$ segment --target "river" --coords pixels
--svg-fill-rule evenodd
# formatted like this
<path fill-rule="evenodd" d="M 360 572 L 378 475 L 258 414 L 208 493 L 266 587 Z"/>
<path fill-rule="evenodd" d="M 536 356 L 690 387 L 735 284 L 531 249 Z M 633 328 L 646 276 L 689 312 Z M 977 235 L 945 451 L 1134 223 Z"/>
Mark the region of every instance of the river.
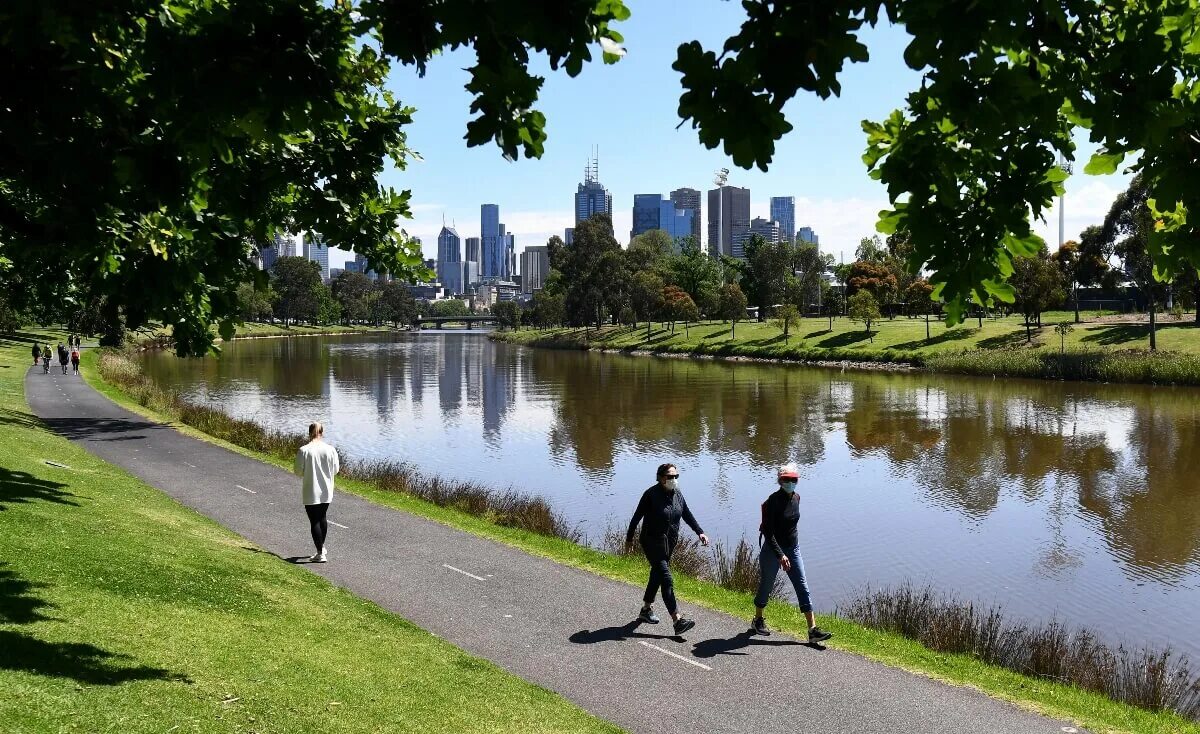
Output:
<path fill-rule="evenodd" d="M 1092 626 L 1111 641 L 1172 646 L 1200 660 L 1200 642 L 1188 631 L 1200 628 L 1200 390 L 830 370 L 818 368 L 537 350 L 490 342 L 479 333 L 429 332 L 234 341 L 220 358 L 182 360 L 161 352 L 145 353 L 146 373 L 186 395 L 274 429 L 302 432 L 312 419 L 325 422 L 327 438 L 350 456 L 409 461 L 431 473 L 541 494 L 592 539 L 625 522 L 660 462 L 676 462 L 688 503 L 710 536 L 756 540 L 760 501 L 774 488 L 774 466 L 790 459 L 801 465 L 802 549 L 818 609 L 829 609 L 858 589 L 910 580 L 976 600 L 1002 603 L 1011 616 Z"/>

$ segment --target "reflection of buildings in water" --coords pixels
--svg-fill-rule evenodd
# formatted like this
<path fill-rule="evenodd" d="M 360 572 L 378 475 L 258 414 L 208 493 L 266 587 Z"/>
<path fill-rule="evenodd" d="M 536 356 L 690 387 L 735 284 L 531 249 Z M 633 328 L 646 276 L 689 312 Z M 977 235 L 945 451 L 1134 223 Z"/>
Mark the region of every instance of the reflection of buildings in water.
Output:
<path fill-rule="evenodd" d="M 498 439 L 503 420 L 515 400 L 515 377 L 507 354 L 503 357 L 498 358 L 499 348 L 487 349 L 482 361 L 482 412 L 484 436 L 490 443 Z"/>
<path fill-rule="evenodd" d="M 461 338 L 443 337 L 441 341 L 440 357 L 439 361 L 440 373 L 438 380 L 439 403 L 442 410 L 444 422 L 448 422 L 458 414 L 462 404 L 462 386 L 464 374 L 463 343 Z"/>

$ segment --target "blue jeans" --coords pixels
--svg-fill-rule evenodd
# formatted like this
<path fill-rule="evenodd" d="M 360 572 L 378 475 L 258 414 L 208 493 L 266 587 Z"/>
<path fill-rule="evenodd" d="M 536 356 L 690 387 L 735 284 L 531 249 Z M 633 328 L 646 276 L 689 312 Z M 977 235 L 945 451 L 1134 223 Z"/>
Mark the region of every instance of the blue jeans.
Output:
<path fill-rule="evenodd" d="M 760 584 L 754 602 L 755 606 L 760 608 L 766 606 L 770 593 L 780 568 L 780 560 L 769 546 L 764 546 L 760 552 L 760 565 L 761 575 Z M 810 594 L 805 577 L 802 559 L 797 547 L 783 549 L 791 564 L 791 568 L 788 573 L 796 594 L 801 612 L 809 612 L 813 611 Z"/>

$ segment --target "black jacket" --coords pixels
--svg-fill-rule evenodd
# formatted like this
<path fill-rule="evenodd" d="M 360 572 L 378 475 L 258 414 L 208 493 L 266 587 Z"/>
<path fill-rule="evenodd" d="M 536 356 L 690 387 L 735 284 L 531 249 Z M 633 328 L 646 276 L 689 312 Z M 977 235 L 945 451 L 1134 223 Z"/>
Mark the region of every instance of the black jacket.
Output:
<path fill-rule="evenodd" d="M 780 489 L 770 495 L 763 504 L 762 533 L 767 544 L 778 557 L 784 555 L 785 551 L 794 548 L 798 542 L 799 496 L 797 492 L 789 494 Z"/>
<path fill-rule="evenodd" d="M 703 533 L 687 505 L 686 501 L 679 490 L 671 492 L 656 483 L 644 492 L 628 527 L 626 543 L 631 543 L 639 521 L 642 522 L 641 541 L 643 548 L 659 545 L 666 538 L 671 546 L 678 537 L 681 518 L 698 535 Z"/>

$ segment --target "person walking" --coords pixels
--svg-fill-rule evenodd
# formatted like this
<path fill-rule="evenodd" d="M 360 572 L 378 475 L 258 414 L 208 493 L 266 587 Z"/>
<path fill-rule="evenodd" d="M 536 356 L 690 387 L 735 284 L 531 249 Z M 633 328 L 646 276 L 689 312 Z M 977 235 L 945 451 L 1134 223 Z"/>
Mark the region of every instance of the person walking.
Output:
<path fill-rule="evenodd" d="M 42 361 L 45 374 L 49 374 L 52 355 L 49 345 L 47 344 L 43 346 L 42 357 Z"/>
<path fill-rule="evenodd" d="M 70 355 L 70 360 L 73 370 L 73 374 L 78 375 L 79 373 L 80 353 L 79 348 L 76 344 L 71 350 Z"/>
<path fill-rule="evenodd" d="M 33 366 L 37 366 L 42 352 L 40 347 L 34 342 L 32 348 Z"/>
<path fill-rule="evenodd" d="M 323 425 L 319 422 L 313 422 L 308 429 L 308 442 L 297 451 L 294 467 L 295 474 L 303 477 L 302 495 L 316 552 L 307 559 L 312 563 L 327 563 L 327 554 L 325 543 L 328 530 L 326 515 L 333 496 L 334 477 L 340 470 L 340 462 L 336 449 L 323 440 Z"/>
<path fill-rule="evenodd" d="M 674 464 L 667 463 L 659 466 L 656 475 L 657 482 L 644 492 L 628 527 L 625 546 L 632 547 L 634 533 L 641 522 L 640 545 L 650 565 L 649 578 L 638 621 L 656 625 L 660 621 L 652 609 L 653 601 L 660 591 L 667 610 L 674 622 L 674 631 L 677 636 L 695 627 L 695 622 L 680 615 L 674 593 L 673 579 L 669 567 L 670 558 L 679 539 L 679 527 L 681 518 L 697 534 L 703 546 L 707 546 L 709 541 L 692 514 L 678 486 L 679 472 Z"/>
<path fill-rule="evenodd" d="M 779 570 L 782 566 L 792 582 L 800 609 L 807 621 L 809 642 L 822 642 L 833 636 L 815 624 L 810 592 L 804 574 L 803 562 L 798 547 L 799 498 L 796 492 L 798 481 L 798 466 L 792 462 L 779 467 L 777 478 L 779 488 L 763 502 L 760 531 L 766 543 L 760 550 L 760 583 L 754 601 L 756 611 L 751 630 L 760 635 L 769 635 L 770 631 L 762 615 Z"/>
<path fill-rule="evenodd" d="M 69 360 L 69 353 L 64 345 L 60 342 L 57 347 L 58 359 L 62 370 L 62 374 L 67 374 L 67 367 Z"/>

